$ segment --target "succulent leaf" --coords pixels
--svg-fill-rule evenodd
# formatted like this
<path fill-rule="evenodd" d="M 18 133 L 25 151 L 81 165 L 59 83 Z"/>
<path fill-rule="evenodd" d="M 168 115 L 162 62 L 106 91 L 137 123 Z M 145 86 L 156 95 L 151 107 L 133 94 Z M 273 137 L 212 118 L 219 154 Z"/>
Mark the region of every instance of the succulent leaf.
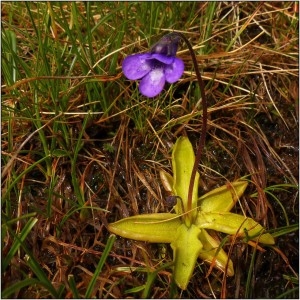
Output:
<path fill-rule="evenodd" d="M 160 175 L 161 181 L 164 187 L 167 192 L 172 192 L 174 195 L 173 191 L 173 187 L 174 183 L 173 177 L 168 173 L 162 170 L 161 169 L 159 173 Z"/>
<path fill-rule="evenodd" d="M 268 233 L 263 233 L 265 230 L 261 225 L 252 219 L 244 216 L 227 212 L 220 213 L 216 212 L 199 212 L 196 220 L 194 224 L 200 228 L 212 229 L 221 232 L 233 235 L 237 234 L 244 239 L 245 237 L 249 240 L 259 240 L 259 242 L 266 244 L 271 244 L 271 245 L 275 243 L 274 238 Z"/>
<path fill-rule="evenodd" d="M 114 223 L 109 224 L 108 227 L 109 231 L 123 237 L 136 240 L 157 243 L 171 243 L 174 239 L 174 234 L 177 230 L 177 228 L 181 225 L 181 221 L 177 214 L 165 213 L 158 213 L 154 214 L 147 214 L 134 216 L 122 219 Z"/>
<path fill-rule="evenodd" d="M 180 214 L 186 212 L 187 212 L 188 200 L 188 193 L 190 180 L 193 167 L 195 160 L 195 155 L 191 143 L 187 137 L 179 137 L 176 142 L 172 154 L 173 180 L 174 178 L 173 187 L 173 192 L 182 199 L 183 207 L 181 207 L 181 203 L 178 201 L 174 208 L 175 208 L 176 213 Z M 197 171 L 196 175 L 193 189 L 192 198 L 192 209 L 197 206 L 198 194 L 198 190 L 199 174 Z M 196 214 L 196 210 L 195 210 L 193 214 Z"/>
<path fill-rule="evenodd" d="M 229 212 L 233 207 L 239 198 L 244 192 L 248 184 L 248 182 L 244 180 L 238 180 L 231 183 L 230 182 L 226 184 L 207 193 L 199 198 L 198 201 L 199 210 L 205 212 Z"/>
<path fill-rule="evenodd" d="M 203 245 L 203 249 L 200 252 L 199 257 L 204 261 L 211 264 L 214 264 L 214 268 L 215 267 L 225 272 L 226 269 L 226 271 L 228 276 L 233 276 L 234 274 L 234 270 L 232 261 L 231 261 L 226 253 L 220 246 L 220 242 L 210 236 L 205 229 L 201 229 L 200 238 L 201 241 Z"/>
<path fill-rule="evenodd" d="M 186 289 L 191 277 L 198 257 L 203 246 L 199 238 L 201 230 L 195 226 L 188 227 L 183 223 L 177 230 L 176 235 L 174 241 L 170 244 L 173 250 L 174 258 L 174 271 L 173 273 L 174 279 L 178 286 L 182 289 Z"/>

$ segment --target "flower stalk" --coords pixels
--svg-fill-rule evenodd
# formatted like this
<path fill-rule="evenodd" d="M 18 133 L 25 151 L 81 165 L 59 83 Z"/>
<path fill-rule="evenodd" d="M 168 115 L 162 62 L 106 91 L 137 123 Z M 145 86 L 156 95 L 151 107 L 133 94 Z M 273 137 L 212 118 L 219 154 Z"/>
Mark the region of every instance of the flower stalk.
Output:
<path fill-rule="evenodd" d="M 191 175 L 189 187 L 188 192 L 188 202 L 187 209 L 190 214 L 192 214 L 192 196 L 196 173 L 198 168 L 205 144 L 207 127 L 207 102 L 205 92 L 204 83 L 201 76 L 198 65 L 195 53 L 190 43 L 186 37 L 182 33 L 179 32 L 175 33 L 182 38 L 186 44 L 190 52 L 195 70 L 196 75 L 199 85 L 201 95 L 202 99 L 202 125 L 198 148 L 196 154 L 195 160 Z M 190 215 L 188 217 L 192 218 L 192 216 Z"/>

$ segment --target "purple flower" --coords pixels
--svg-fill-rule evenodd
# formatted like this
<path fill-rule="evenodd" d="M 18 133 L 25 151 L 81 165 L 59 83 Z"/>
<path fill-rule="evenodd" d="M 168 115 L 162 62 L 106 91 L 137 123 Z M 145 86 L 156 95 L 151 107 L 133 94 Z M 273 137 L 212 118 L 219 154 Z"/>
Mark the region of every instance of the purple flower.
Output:
<path fill-rule="evenodd" d="M 139 86 L 140 93 L 148 97 L 154 97 L 160 93 L 164 89 L 165 82 L 172 83 L 176 82 L 182 76 L 184 69 L 184 64 L 182 60 L 175 57 L 179 40 L 179 37 L 173 34 L 170 34 L 165 36 L 156 44 L 151 48 L 151 52 L 131 55 L 125 58 L 122 65 L 123 73 L 128 79 L 133 80 L 141 79 Z"/>

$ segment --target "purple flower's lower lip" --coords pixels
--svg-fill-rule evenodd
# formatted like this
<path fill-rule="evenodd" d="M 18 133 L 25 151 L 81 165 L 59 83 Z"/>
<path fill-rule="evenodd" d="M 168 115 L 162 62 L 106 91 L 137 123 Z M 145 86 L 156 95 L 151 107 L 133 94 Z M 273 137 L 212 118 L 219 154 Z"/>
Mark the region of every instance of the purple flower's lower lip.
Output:
<path fill-rule="evenodd" d="M 151 98 L 156 96 L 163 90 L 165 83 L 165 79 L 164 70 L 161 68 L 156 68 L 158 69 L 154 69 L 147 74 L 141 81 L 139 87 L 140 91 L 143 95 Z"/>

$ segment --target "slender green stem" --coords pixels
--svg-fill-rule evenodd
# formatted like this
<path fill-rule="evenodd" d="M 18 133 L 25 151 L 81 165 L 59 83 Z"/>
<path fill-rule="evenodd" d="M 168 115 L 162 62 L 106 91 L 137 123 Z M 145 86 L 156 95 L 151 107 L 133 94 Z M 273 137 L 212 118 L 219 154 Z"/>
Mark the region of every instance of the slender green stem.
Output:
<path fill-rule="evenodd" d="M 207 127 L 207 102 L 206 98 L 204 85 L 198 66 L 197 60 L 195 54 L 191 45 L 187 38 L 181 33 L 179 32 L 174 33 L 178 35 L 185 41 L 185 42 L 190 52 L 194 66 L 197 79 L 199 84 L 202 100 L 202 110 L 203 118 L 200 138 L 199 139 L 199 143 L 194 164 L 192 171 L 191 176 L 188 193 L 188 204 L 187 208 L 188 212 L 192 211 L 192 195 L 195 179 L 196 174 L 201 157 L 205 144 L 206 135 Z M 190 212 L 188 215 L 189 216 Z"/>

